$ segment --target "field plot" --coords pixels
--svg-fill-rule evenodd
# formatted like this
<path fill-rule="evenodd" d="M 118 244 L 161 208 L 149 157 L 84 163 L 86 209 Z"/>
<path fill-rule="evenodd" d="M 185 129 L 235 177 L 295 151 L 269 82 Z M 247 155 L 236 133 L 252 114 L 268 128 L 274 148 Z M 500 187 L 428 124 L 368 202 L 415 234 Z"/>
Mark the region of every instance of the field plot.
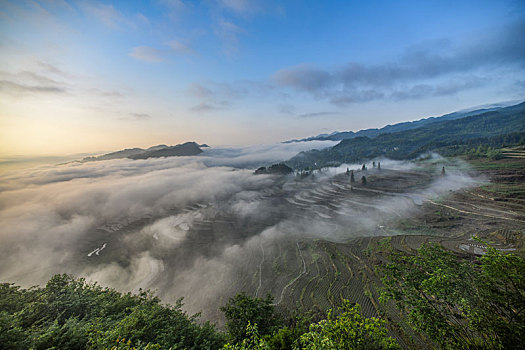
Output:
<path fill-rule="evenodd" d="M 378 300 L 380 283 L 375 267 L 387 262 L 389 249 L 411 253 L 425 242 L 436 242 L 459 254 L 468 254 L 474 257 L 484 252 L 484 246 L 471 238 L 477 234 L 507 252 L 523 248 L 525 220 L 525 199 L 522 185 L 525 181 L 525 161 L 515 156 L 498 160 L 476 160 L 470 165 L 461 159 L 451 160 L 432 158 L 412 163 L 384 162 L 381 168 L 353 169 L 355 182 L 347 172 L 335 174 L 328 171 L 318 171 L 311 177 L 252 175 L 261 180 L 236 192 L 222 192 L 209 200 L 197 200 L 180 206 L 174 205 L 164 212 L 130 220 L 104 223 L 78 238 L 63 262 L 70 273 L 91 278 L 124 290 L 153 289 L 165 302 L 173 302 L 182 296 L 188 313 L 202 312 L 202 318 L 222 325 L 224 321 L 219 309 L 231 297 L 240 292 L 259 297 L 273 296 L 276 309 L 285 315 L 291 315 L 297 308 L 322 313 L 339 305 L 344 298 L 360 304 L 366 317 L 382 315 L 392 320 L 391 332 L 404 344 L 421 344 L 422 340 L 414 336 L 394 306 L 380 304 Z M 44 267 L 31 273 L 41 274 L 48 270 Z M 366 184 L 360 180 L 364 175 Z"/>

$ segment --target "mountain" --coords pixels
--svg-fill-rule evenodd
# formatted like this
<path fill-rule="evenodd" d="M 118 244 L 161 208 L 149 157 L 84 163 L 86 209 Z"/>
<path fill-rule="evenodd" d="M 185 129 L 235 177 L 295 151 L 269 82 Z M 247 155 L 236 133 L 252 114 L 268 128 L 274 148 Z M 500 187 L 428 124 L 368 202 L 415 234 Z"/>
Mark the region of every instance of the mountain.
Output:
<path fill-rule="evenodd" d="M 126 149 L 106 154 L 99 156 L 91 156 L 83 158 L 82 161 L 86 162 L 89 161 L 95 161 L 108 160 L 115 159 L 126 158 L 133 155 L 139 154 L 145 152 L 145 150 L 140 148 L 134 148 L 130 149 Z"/>
<path fill-rule="evenodd" d="M 186 143 L 173 146 L 168 146 L 163 144 L 150 147 L 146 149 L 136 148 L 126 149 L 98 156 L 94 156 L 86 157 L 81 160 L 84 162 L 126 158 L 133 159 L 143 159 L 160 157 L 181 156 L 191 156 L 200 154 L 202 151 L 197 143 L 193 142 L 186 142 Z"/>
<path fill-rule="evenodd" d="M 144 152 L 139 154 L 135 154 L 128 157 L 128 158 L 133 159 L 142 159 L 163 157 L 180 156 L 192 156 L 197 155 L 203 152 L 199 147 L 198 143 L 192 142 L 186 142 L 186 143 L 154 150 Z"/>
<path fill-rule="evenodd" d="M 170 147 L 164 144 L 160 144 L 160 145 L 150 147 L 147 149 L 145 150 L 149 151 L 153 151 L 163 149 L 168 147 Z"/>
<path fill-rule="evenodd" d="M 364 136 L 371 138 L 376 137 L 381 134 L 398 132 L 418 128 L 429 124 L 446 120 L 454 120 L 463 118 L 474 115 L 478 115 L 486 112 L 495 111 L 504 108 L 502 104 L 493 104 L 481 109 L 472 109 L 455 112 L 443 115 L 439 117 L 430 117 L 410 122 L 403 122 L 392 125 L 388 125 L 382 128 L 372 128 L 358 131 L 358 132 L 349 131 L 339 132 L 334 132 L 330 134 L 323 134 L 301 139 L 295 139 L 282 142 L 284 143 L 289 143 L 310 141 L 319 140 L 324 141 L 328 140 L 333 141 L 339 141 Z"/>
<path fill-rule="evenodd" d="M 448 153 L 485 144 L 492 146 L 498 146 L 514 144 L 525 142 L 525 102 L 514 106 L 502 108 L 492 111 L 485 111 L 477 114 L 455 118 L 457 114 L 450 119 L 446 118 L 425 123 L 417 128 L 411 128 L 407 130 L 380 134 L 374 137 L 360 136 L 343 140 L 338 144 L 330 148 L 302 152 L 285 163 L 295 168 L 316 167 L 344 163 L 352 163 L 383 156 L 395 159 L 411 159 L 430 151 L 442 151 Z"/>
<path fill-rule="evenodd" d="M 265 167 L 261 167 L 256 170 L 255 170 L 254 174 L 257 175 L 264 174 L 285 175 L 289 174 L 293 172 L 293 169 L 284 164 L 280 163 L 276 163 L 278 164 L 274 164 L 267 168 Z"/>

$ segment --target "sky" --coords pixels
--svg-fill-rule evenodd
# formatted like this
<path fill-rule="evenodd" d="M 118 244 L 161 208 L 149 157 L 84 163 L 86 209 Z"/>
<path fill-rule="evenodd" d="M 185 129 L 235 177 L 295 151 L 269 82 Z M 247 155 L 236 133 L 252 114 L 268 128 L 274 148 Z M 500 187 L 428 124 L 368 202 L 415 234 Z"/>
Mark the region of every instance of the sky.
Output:
<path fill-rule="evenodd" d="M 470 107 L 505 101 L 525 100 L 525 1 L 276 1 L 240 0 L 194 1 L 174 0 L 124 1 L 0 0 L 0 157 L 93 153 L 128 148 L 195 141 L 213 146 L 228 145 L 266 144 L 335 131 L 357 130 L 439 115 Z"/>

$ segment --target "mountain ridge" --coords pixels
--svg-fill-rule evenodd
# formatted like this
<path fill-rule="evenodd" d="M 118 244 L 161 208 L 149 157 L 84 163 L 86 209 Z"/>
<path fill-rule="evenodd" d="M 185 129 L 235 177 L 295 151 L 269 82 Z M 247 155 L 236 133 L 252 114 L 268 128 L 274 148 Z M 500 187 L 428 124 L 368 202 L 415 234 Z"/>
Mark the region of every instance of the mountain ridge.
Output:
<path fill-rule="evenodd" d="M 141 159 L 176 156 L 192 156 L 197 155 L 203 152 L 200 147 L 209 147 L 204 144 L 202 146 L 192 141 L 186 143 L 169 146 L 163 144 L 152 146 L 146 149 L 138 148 L 133 148 L 125 149 L 97 156 L 91 156 L 83 158 L 81 162 L 99 161 L 125 158 L 132 159 Z"/>
<path fill-rule="evenodd" d="M 440 150 L 446 153 L 452 153 L 485 144 L 493 146 L 507 145 L 525 142 L 525 101 L 517 105 L 455 119 L 444 119 L 423 125 L 419 127 L 391 133 L 384 133 L 374 137 L 362 136 L 341 140 L 337 145 L 321 150 L 313 150 L 300 153 L 284 163 L 296 169 L 317 166 L 326 166 L 344 163 L 351 163 L 379 157 L 387 157 L 393 159 L 412 159 L 426 152 Z"/>
<path fill-rule="evenodd" d="M 389 124 L 381 128 L 372 128 L 355 131 L 335 131 L 329 134 L 321 134 L 300 139 L 294 139 L 281 142 L 283 143 L 291 143 L 313 141 L 341 141 L 346 139 L 350 139 L 362 136 L 373 138 L 381 134 L 397 132 L 418 128 L 426 125 L 445 120 L 454 120 L 464 118 L 472 115 L 476 115 L 509 107 L 510 106 L 502 106 L 502 104 L 494 104 L 484 107 L 486 108 L 466 109 L 446 114 L 436 117 L 428 117 L 413 121 L 400 122 L 393 124 Z"/>

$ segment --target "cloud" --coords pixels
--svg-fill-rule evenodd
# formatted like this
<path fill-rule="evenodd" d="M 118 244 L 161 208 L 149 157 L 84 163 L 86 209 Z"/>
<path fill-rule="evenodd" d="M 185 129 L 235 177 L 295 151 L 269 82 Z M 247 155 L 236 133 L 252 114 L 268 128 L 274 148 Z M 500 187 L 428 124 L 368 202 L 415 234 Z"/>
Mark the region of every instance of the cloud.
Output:
<path fill-rule="evenodd" d="M 248 90 L 242 87 L 227 83 L 221 83 L 209 81 L 205 83 L 194 83 L 189 85 L 186 90 L 189 95 L 197 99 L 199 103 L 189 109 L 191 110 L 201 112 L 223 109 L 231 106 L 233 100 L 236 100 L 246 94 Z"/>
<path fill-rule="evenodd" d="M 213 92 L 208 88 L 198 83 L 194 83 L 189 86 L 188 86 L 187 90 L 191 95 L 196 97 L 200 99 L 207 99 L 213 97 Z"/>
<path fill-rule="evenodd" d="M 66 77 L 70 77 L 70 74 L 67 73 L 60 69 L 55 65 L 52 64 L 48 62 L 38 60 L 37 64 L 41 69 L 47 73 L 53 74 L 59 76 Z"/>
<path fill-rule="evenodd" d="M 337 69 L 329 70 L 305 64 L 279 70 L 273 76 L 273 80 L 279 85 L 308 93 L 317 98 L 327 99 L 337 105 L 370 101 L 387 98 L 402 99 L 436 96 L 453 95 L 461 91 L 485 85 L 500 78 L 500 71 L 523 72 L 525 66 L 523 59 L 525 52 L 525 21 L 522 20 L 511 25 L 480 36 L 482 40 L 457 43 L 447 40 L 438 40 L 407 48 L 397 60 L 376 64 L 368 64 L 357 62 L 349 62 Z"/>
<path fill-rule="evenodd" d="M 238 54 L 239 48 L 239 41 L 238 36 L 245 33 L 244 29 L 233 23 L 233 22 L 222 19 L 216 24 L 214 32 L 221 39 L 222 45 L 222 51 L 226 56 L 233 57 Z"/>
<path fill-rule="evenodd" d="M 359 165 L 346 165 L 317 175 L 315 180 L 276 179 L 271 176 L 255 176 L 252 169 L 233 168 L 225 164 L 271 164 L 300 150 L 334 144 L 329 142 L 314 143 L 263 145 L 239 148 L 207 149 L 201 156 L 132 160 L 127 159 L 48 166 L 0 173 L 0 280 L 17 283 L 26 286 L 45 283 L 53 273 L 72 273 L 124 291 L 153 288 L 166 303 L 185 296 L 186 309 L 192 312 L 203 311 L 205 319 L 217 320 L 217 305 L 240 290 L 259 291 L 257 284 L 251 285 L 263 253 L 271 267 L 274 256 L 280 256 L 279 250 L 293 252 L 297 240 L 320 239 L 343 242 L 354 237 L 389 234 L 377 228 L 390 220 L 409 217 L 417 213 L 423 200 L 444 195 L 451 190 L 471 186 L 474 180 L 450 169 L 447 176 L 420 186 L 412 192 L 368 195 L 363 191 L 350 191 L 341 180 L 333 182 L 333 176 L 349 167 L 357 169 Z M 413 170 L 411 163 L 380 160 L 384 169 Z M 279 296 L 285 283 L 271 283 L 260 291 Z"/>
<path fill-rule="evenodd" d="M 180 42 L 182 41 L 176 40 L 172 40 L 167 44 L 171 49 L 174 53 L 182 55 L 191 54 L 195 54 L 194 50 L 187 44 Z"/>
<path fill-rule="evenodd" d="M 482 78 L 475 76 L 468 76 L 464 77 L 458 77 L 444 83 L 436 84 L 432 85 L 428 84 L 418 84 L 406 89 L 395 91 L 391 93 L 390 97 L 396 100 L 414 99 L 431 96 L 446 96 L 453 95 L 464 90 L 484 85 L 489 82 L 487 78 Z"/>
<path fill-rule="evenodd" d="M 106 26 L 110 28 L 118 28 L 122 24 L 127 22 L 123 14 L 113 7 L 113 5 L 108 5 L 99 3 L 89 2 L 84 2 L 80 4 L 80 8 L 87 14 L 95 18 L 101 22 Z"/>
<path fill-rule="evenodd" d="M 277 106 L 277 110 L 281 113 L 286 114 L 290 114 L 288 115 L 294 114 L 294 113 L 296 109 L 293 105 L 287 104 L 281 104 Z"/>
<path fill-rule="evenodd" d="M 141 61 L 153 63 L 166 62 L 165 51 L 157 49 L 152 47 L 146 46 L 140 46 L 133 48 L 129 55 L 134 58 Z"/>
<path fill-rule="evenodd" d="M 314 92 L 321 91 L 331 86 L 335 78 L 329 72 L 304 64 L 302 64 L 295 67 L 279 70 L 274 74 L 273 78 L 277 83 L 281 85 L 293 87 L 299 90 L 302 90 L 314 93 Z"/>
<path fill-rule="evenodd" d="M 145 15 L 141 13 L 137 13 L 135 16 L 138 22 L 144 25 L 148 25 L 150 24 L 150 20 Z"/>
<path fill-rule="evenodd" d="M 220 108 L 216 106 L 205 102 L 203 102 L 191 107 L 190 110 L 196 112 L 205 112 L 212 111 L 220 109 Z"/>
<path fill-rule="evenodd" d="M 317 117 L 335 115 L 340 113 L 337 112 L 330 111 L 326 112 L 314 112 L 302 114 L 298 115 L 299 118 L 306 118 Z"/>
<path fill-rule="evenodd" d="M 225 8 L 234 12 L 238 14 L 251 14 L 257 12 L 261 10 L 261 8 L 257 1 L 251 0 L 220 0 L 220 4 Z"/>
<path fill-rule="evenodd" d="M 54 86 L 49 86 L 25 85 L 10 81 L 0 80 L 0 91 L 6 92 L 11 94 L 28 93 L 65 93 L 66 91 L 65 89 L 60 87 Z"/>
<path fill-rule="evenodd" d="M 285 14 L 285 9 L 281 2 L 275 2 L 267 0 L 266 1 L 254 0 L 219 0 L 219 5 L 227 12 L 232 13 L 240 17 L 249 18 L 256 15 L 264 14 L 268 14 L 276 16 L 281 16 Z"/>
<path fill-rule="evenodd" d="M 97 88 L 89 88 L 87 91 L 91 94 L 101 97 L 114 99 L 112 98 L 122 98 L 126 96 L 127 94 L 117 90 L 104 90 Z"/>
<path fill-rule="evenodd" d="M 62 94 L 68 92 L 65 84 L 57 81 L 46 76 L 30 71 L 24 71 L 14 74 L 3 71 L 0 74 L 0 91 L 4 93 L 16 96 L 22 94 Z"/>
<path fill-rule="evenodd" d="M 129 55 L 134 58 L 141 61 L 153 63 L 165 62 L 169 60 L 170 56 L 174 54 L 179 55 L 184 55 L 195 54 L 194 50 L 188 45 L 178 40 L 173 40 L 165 44 L 166 49 L 159 49 L 149 46 L 139 46 L 133 48 Z"/>
<path fill-rule="evenodd" d="M 180 0 L 159 0 L 159 4 L 160 3 L 165 6 L 172 9 L 181 10 L 185 9 L 187 6 L 184 1 Z"/>
<path fill-rule="evenodd" d="M 151 119 L 152 117 L 152 116 L 146 113 L 131 113 L 129 114 L 133 119 L 138 120 Z"/>

